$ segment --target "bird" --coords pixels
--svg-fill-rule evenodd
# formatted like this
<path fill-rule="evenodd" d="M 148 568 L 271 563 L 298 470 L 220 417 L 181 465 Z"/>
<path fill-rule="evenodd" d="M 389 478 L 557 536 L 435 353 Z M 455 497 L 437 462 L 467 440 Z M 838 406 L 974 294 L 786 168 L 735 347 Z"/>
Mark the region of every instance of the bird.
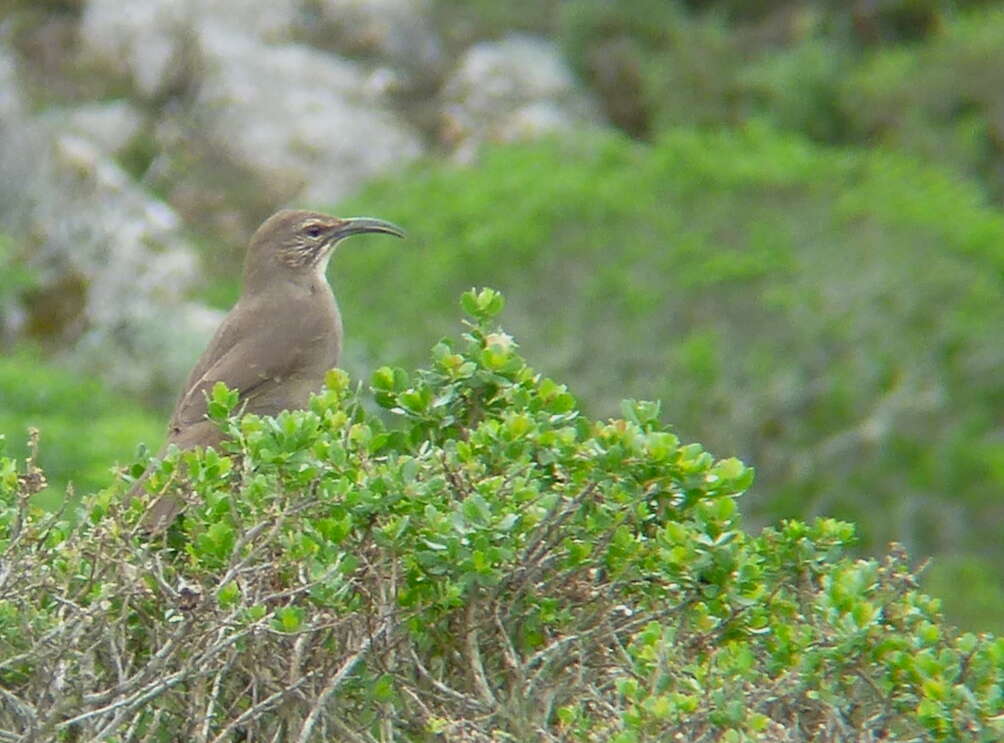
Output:
<path fill-rule="evenodd" d="M 339 363 L 343 331 L 340 313 L 326 275 L 329 260 L 340 241 L 357 234 L 380 233 L 405 238 L 404 230 L 389 222 L 371 217 L 340 218 L 312 211 L 284 209 L 270 216 L 252 235 L 245 258 L 242 290 L 237 302 L 223 320 L 183 386 L 168 425 L 167 438 L 162 454 L 171 444 L 182 450 L 219 445 L 225 436 L 217 424 L 207 417 L 207 396 L 218 381 L 239 393 L 238 411 L 273 416 L 285 410 L 305 409 L 311 396 L 322 388 L 326 372 Z M 152 504 L 141 521 L 144 531 L 152 535 L 163 531 L 175 520 L 185 504 L 178 496 L 164 494 Z M 145 474 L 132 485 L 126 499 L 136 497 L 144 488 Z"/>

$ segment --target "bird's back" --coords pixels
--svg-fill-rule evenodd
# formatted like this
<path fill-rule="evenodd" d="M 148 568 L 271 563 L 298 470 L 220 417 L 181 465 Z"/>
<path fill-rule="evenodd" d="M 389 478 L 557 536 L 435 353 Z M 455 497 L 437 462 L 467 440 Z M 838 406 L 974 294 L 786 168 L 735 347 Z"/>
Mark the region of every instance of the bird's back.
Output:
<path fill-rule="evenodd" d="M 265 296 L 243 297 L 226 317 L 189 377 L 169 424 L 169 442 L 184 448 L 212 445 L 220 440 L 217 426 L 206 420 L 207 396 L 218 381 L 239 393 L 239 408 L 243 412 L 274 416 L 283 410 L 304 408 L 323 384 L 325 373 L 338 363 L 341 344 L 341 320 L 331 289 L 324 280 L 309 286 L 290 285 L 276 288 Z"/>
<path fill-rule="evenodd" d="M 266 220 L 252 236 L 245 262 L 243 294 L 223 322 L 191 372 L 169 422 L 168 442 L 182 449 L 219 444 L 223 437 L 216 423 L 207 419 L 208 397 L 219 381 L 238 393 L 238 412 L 273 416 L 285 410 L 306 408 L 311 395 L 321 389 L 327 371 L 338 364 L 342 332 L 340 315 L 324 271 L 335 245 L 349 236 L 366 233 L 381 233 L 404 237 L 403 231 L 390 223 L 371 218 L 339 218 L 308 211 L 282 210 Z M 166 493 L 153 504 L 143 521 L 149 532 L 158 532 L 170 525 L 184 504 L 176 494 Z M 132 498 L 143 486 L 143 478 L 132 486 L 126 498 Z"/>

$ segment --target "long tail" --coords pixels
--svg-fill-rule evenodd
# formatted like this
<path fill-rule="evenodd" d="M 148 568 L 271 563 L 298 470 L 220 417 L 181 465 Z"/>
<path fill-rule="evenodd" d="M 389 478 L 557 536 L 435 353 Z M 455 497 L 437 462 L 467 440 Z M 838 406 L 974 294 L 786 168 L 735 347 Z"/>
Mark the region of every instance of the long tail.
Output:
<path fill-rule="evenodd" d="M 142 523 L 145 532 L 152 535 L 160 533 L 169 527 L 183 509 L 184 503 L 180 498 L 170 495 L 164 495 L 159 498 L 150 508 L 144 516 Z"/>
<path fill-rule="evenodd" d="M 143 531 L 149 535 L 156 535 L 167 529 L 183 509 L 185 503 L 179 498 L 172 495 L 161 495 L 148 509 L 144 515 L 141 523 Z M 124 497 L 125 504 L 129 504 L 134 498 L 138 498 L 144 495 L 146 482 L 149 474 L 149 469 L 140 478 L 135 481 Z"/>

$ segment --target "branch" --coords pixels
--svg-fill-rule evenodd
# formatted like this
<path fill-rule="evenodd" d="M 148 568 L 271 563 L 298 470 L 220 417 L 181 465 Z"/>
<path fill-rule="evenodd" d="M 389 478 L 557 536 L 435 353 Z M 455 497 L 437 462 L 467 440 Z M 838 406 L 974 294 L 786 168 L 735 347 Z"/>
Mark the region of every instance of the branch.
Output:
<path fill-rule="evenodd" d="M 378 631 L 365 639 L 356 652 L 349 656 L 338 671 L 333 675 L 317 699 L 301 728 L 297 743 L 307 743 L 323 707 L 364 655 L 368 652 L 375 640 L 387 632 L 390 626 L 390 619 L 385 619 Z"/>
<path fill-rule="evenodd" d="M 475 604 L 474 598 L 472 595 L 468 600 L 465 615 L 465 645 L 475 686 L 483 701 L 491 707 L 496 707 L 498 703 L 488 683 L 482 662 L 480 652 L 478 635 L 473 616 Z"/>

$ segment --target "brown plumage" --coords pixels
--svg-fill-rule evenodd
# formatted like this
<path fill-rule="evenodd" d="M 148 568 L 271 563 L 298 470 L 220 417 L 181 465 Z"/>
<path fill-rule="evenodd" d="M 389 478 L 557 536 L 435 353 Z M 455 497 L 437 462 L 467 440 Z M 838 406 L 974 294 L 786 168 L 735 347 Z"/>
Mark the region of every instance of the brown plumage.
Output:
<path fill-rule="evenodd" d="M 337 243 L 351 235 L 374 232 L 404 237 L 403 230 L 385 221 L 368 218 L 342 219 L 314 212 L 282 210 L 264 222 L 251 239 L 245 261 L 242 294 L 213 337 L 188 378 L 170 420 L 165 448 L 172 444 L 181 449 L 215 446 L 223 439 L 218 426 L 206 417 L 207 395 L 218 380 L 239 392 L 239 410 L 262 415 L 275 415 L 284 410 L 305 408 L 311 395 L 321 389 L 326 371 L 338 364 L 343 330 L 337 304 L 325 276 L 328 261 Z M 149 532 L 163 531 L 176 518 L 184 503 L 174 495 L 164 495 L 153 504 L 143 520 Z M 126 498 L 132 498 L 143 486 L 145 476 L 133 486 Z"/>

